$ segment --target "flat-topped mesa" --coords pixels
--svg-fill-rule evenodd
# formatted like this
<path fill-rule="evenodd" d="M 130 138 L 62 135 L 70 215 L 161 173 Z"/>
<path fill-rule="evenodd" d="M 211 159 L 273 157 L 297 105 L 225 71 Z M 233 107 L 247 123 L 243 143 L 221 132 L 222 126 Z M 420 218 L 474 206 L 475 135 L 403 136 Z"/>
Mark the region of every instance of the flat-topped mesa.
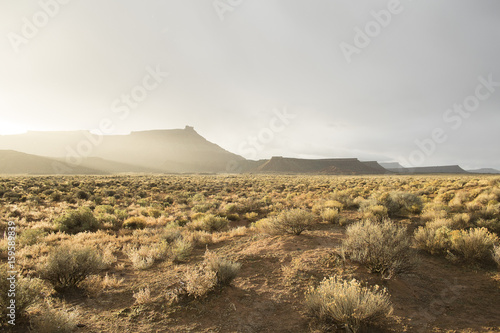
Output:
<path fill-rule="evenodd" d="M 446 166 L 438 166 L 416 167 L 405 168 L 391 169 L 387 169 L 395 173 L 408 174 L 465 174 L 469 173 L 458 165 L 448 165 Z"/>
<path fill-rule="evenodd" d="M 287 173 L 296 174 L 301 173 L 320 174 L 343 175 L 370 174 L 381 174 L 383 173 L 361 162 L 356 158 L 345 158 L 323 159 L 310 159 L 288 158 L 280 156 L 274 156 L 268 161 L 258 167 L 258 172 L 265 173 Z"/>

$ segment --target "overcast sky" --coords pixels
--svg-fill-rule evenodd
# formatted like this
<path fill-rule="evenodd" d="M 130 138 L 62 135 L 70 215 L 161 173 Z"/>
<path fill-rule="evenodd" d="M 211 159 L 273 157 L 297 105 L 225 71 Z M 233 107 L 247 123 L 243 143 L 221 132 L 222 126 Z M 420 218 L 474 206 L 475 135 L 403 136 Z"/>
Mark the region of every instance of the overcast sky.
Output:
<path fill-rule="evenodd" d="M 182 128 L 190 124 L 204 137 L 228 150 L 248 158 L 268 158 L 274 155 L 311 158 L 334 157 L 357 157 L 363 160 L 396 161 L 412 166 L 459 164 L 465 168 L 500 167 L 500 2 L 496 0 L 343 1 L 271 0 L 107 0 L 40 0 L 0 1 L 0 135 L 31 130 L 98 130 L 102 119 L 111 119 L 113 133 L 123 134 L 137 130 Z"/>

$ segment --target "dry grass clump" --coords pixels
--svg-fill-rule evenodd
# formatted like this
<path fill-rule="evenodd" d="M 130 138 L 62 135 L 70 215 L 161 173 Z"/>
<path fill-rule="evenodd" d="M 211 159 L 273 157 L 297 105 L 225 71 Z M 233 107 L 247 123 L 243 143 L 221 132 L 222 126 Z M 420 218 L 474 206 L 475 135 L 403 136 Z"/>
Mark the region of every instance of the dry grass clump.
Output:
<path fill-rule="evenodd" d="M 213 235 L 205 231 L 194 231 L 186 233 L 183 234 L 183 238 L 187 241 L 188 241 L 195 247 L 202 248 L 206 246 L 207 245 L 214 243 L 214 239 Z"/>
<path fill-rule="evenodd" d="M 207 249 L 204 256 L 204 260 L 202 264 L 188 269 L 185 272 L 183 279 L 183 284 L 184 292 L 189 296 L 196 298 L 204 297 L 205 296 L 217 287 L 222 287 L 231 284 L 231 283 L 237 275 L 242 265 L 229 260 Z"/>
<path fill-rule="evenodd" d="M 76 327 L 78 323 L 78 313 L 75 311 L 70 312 L 66 309 L 54 309 L 46 306 L 42 308 L 41 312 L 36 315 L 32 318 L 32 323 L 34 327 L 36 332 L 43 333 L 68 333 L 73 331 Z"/>
<path fill-rule="evenodd" d="M 314 223 L 314 215 L 306 210 L 300 209 L 291 209 L 293 210 L 282 211 L 278 216 L 270 218 L 262 222 L 261 222 L 264 229 L 267 228 L 277 233 L 286 233 L 296 235 L 300 235 L 304 231 L 309 229 Z M 260 221 L 256 222 L 259 223 Z"/>
<path fill-rule="evenodd" d="M 323 280 L 317 288 L 310 288 L 306 295 L 305 303 L 307 308 L 312 315 L 321 321 L 334 325 L 338 328 L 342 328 L 349 332 L 358 332 L 361 328 L 379 323 L 393 312 L 389 296 L 385 289 L 381 289 L 377 286 L 373 287 L 368 287 L 362 286 L 360 282 L 354 279 L 349 281 L 341 279 L 337 277 L 331 277 Z"/>
<path fill-rule="evenodd" d="M 411 242 L 407 235 L 405 227 L 400 227 L 388 220 L 381 223 L 376 223 L 369 221 L 359 222 L 352 225 L 347 228 L 346 233 L 347 238 L 343 241 L 342 248 L 343 254 L 352 260 L 364 264 L 371 272 L 378 273 L 389 278 L 396 274 L 411 270 L 415 264 L 413 251 L 410 246 Z"/>
<path fill-rule="evenodd" d="M 220 256 L 216 253 L 212 251 L 206 250 L 204 257 L 204 262 L 208 270 L 212 271 L 216 273 L 216 280 L 218 285 L 221 286 L 229 285 L 234 279 L 237 275 L 241 267 L 241 264 L 233 262 L 225 258 Z"/>
<path fill-rule="evenodd" d="M 188 225 L 188 229 L 196 231 L 204 231 L 212 233 L 215 232 L 219 232 L 223 231 L 227 229 L 229 224 L 229 220 L 227 218 L 211 214 L 207 214 L 195 220 Z"/>
<path fill-rule="evenodd" d="M 77 287 L 90 275 L 97 273 L 103 268 L 103 262 L 101 257 L 94 248 L 71 244 L 63 244 L 57 248 L 52 250 L 45 263 L 39 268 L 39 272 L 42 279 L 46 280 L 51 283 L 55 290 L 59 292 L 64 292 L 65 290 Z"/>
<path fill-rule="evenodd" d="M 152 299 L 150 289 L 149 287 L 144 287 L 146 288 L 141 289 L 137 292 L 133 293 L 133 297 L 135 300 L 135 304 L 142 305 L 146 304 L 151 303 Z"/>
<path fill-rule="evenodd" d="M 119 279 L 114 275 L 110 276 L 107 272 L 104 277 L 97 275 L 93 275 L 89 276 L 82 282 L 82 286 L 90 297 L 98 297 L 103 293 L 111 290 L 115 290 L 123 284 L 124 280 L 123 278 Z"/>
<path fill-rule="evenodd" d="M 158 243 L 160 244 L 143 245 L 139 247 L 127 246 L 124 249 L 124 251 L 128 257 L 132 264 L 135 269 L 144 270 L 148 269 L 152 267 L 156 261 L 162 260 L 166 258 L 168 249 L 168 244 L 164 243 Z"/>

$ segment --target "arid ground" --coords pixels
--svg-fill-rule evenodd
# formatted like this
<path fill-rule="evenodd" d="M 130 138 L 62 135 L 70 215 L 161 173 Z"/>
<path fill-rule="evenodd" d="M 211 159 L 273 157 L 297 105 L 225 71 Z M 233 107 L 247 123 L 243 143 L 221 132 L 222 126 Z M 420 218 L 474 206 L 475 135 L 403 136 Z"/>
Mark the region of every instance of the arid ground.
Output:
<path fill-rule="evenodd" d="M 16 227 L 15 265 L 18 272 L 19 293 L 30 295 L 25 308 L 18 311 L 14 328 L 2 320 L 1 330 L 19 332 L 339 332 L 348 330 L 342 322 L 314 311 L 305 299 L 325 278 L 336 277 L 345 281 L 358 280 L 363 286 L 385 288 L 392 310 L 376 320 L 367 320 L 359 328 L 366 332 L 500 332 L 500 283 L 498 237 L 500 230 L 500 176 L 282 176 L 276 175 L 208 176 L 190 175 L 142 176 L 124 175 L 120 176 L 0 177 L 1 256 L 2 264 L 9 260 L 8 221 Z M 390 262 L 381 270 L 355 256 L 345 241 L 357 237 L 352 226 L 381 225 L 390 221 L 392 227 L 404 231 L 405 255 L 402 260 L 412 262 L 401 270 Z M 299 230 L 286 224 L 289 211 L 297 213 Z M 83 272 L 83 278 L 73 283 L 62 277 Z M 225 280 L 220 267 L 228 267 L 230 277 Z M 77 252 L 86 256 L 75 259 L 68 254 Z M 8 301 L 2 289 L 2 306 Z M 214 269 L 210 257 L 220 265 Z"/>

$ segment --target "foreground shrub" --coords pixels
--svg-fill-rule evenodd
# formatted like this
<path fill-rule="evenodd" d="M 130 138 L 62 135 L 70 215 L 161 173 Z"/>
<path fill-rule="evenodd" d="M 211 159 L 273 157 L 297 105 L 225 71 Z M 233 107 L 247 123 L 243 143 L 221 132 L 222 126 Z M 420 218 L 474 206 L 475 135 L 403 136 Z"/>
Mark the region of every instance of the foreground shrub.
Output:
<path fill-rule="evenodd" d="M 298 209 L 292 209 L 281 213 L 276 217 L 270 219 L 269 222 L 270 223 L 269 227 L 277 232 L 287 233 L 296 235 L 300 235 L 303 231 L 307 230 L 311 227 L 314 222 L 314 215 L 306 210 Z"/>
<path fill-rule="evenodd" d="M 410 246 L 410 238 L 407 236 L 405 227 L 400 227 L 388 220 L 381 223 L 376 223 L 369 221 L 359 222 L 348 227 L 346 231 L 347 238 L 343 241 L 342 250 L 352 260 L 362 263 L 372 272 L 381 274 L 387 277 L 410 270 L 414 265 L 414 253 Z"/>
<path fill-rule="evenodd" d="M 212 291 L 216 284 L 216 276 L 215 272 L 208 270 L 204 269 L 200 266 L 201 267 L 194 267 L 187 270 L 184 274 L 183 280 L 183 284 L 185 291 L 186 295 L 196 298 L 200 298 L 205 296 L 211 291 Z"/>
<path fill-rule="evenodd" d="M 57 292 L 62 292 L 68 289 L 77 287 L 90 275 L 97 273 L 104 266 L 102 258 L 94 248 L 64 244 L 52 251 L 49 255 L 45 264 L 39 270 L 41 278 L 49 281 Z"/>
<path fill-rule="evenodd" d="M 13 319 L 8 316 L 11 310 L 7 308 L 10 304 L 9 290 L 11 289 L 11 282 L 15 283 L 15 317 L 23 317 L 25 314 L 27 309 L 37 303 L 41 297 L 42 286 L 39 280 L 21 277 L 16 275 L 16 280 L 8 280 L 10 277 L 8 265 L 5 264 L 0 266 L 0 315 L 7 320 Z"/>
<path fill-rule="evenodd" d="M 99 225 L 98 221 L 97 221 L 89 207 L 82 207 L 77 210 L 71 211 L 56 220 L 55 223 L 56 229 L 63 232 L 74 234 L 86 231 L 95 231 L 98 229 Z"/>
<path fill-rule="evenodd" d="M 330 324 L 343 327 L 348 332 L 357 332 L 360 328 L 379 323 L 385 318 L 392 313 L 392 308 L 389 297 L 385 289 L 381 291 L 378 286 L 372 288 L 368 287 L 364 287 L 355 279 L 348 281 L 336 277 L 332 277 L 322 281 L 318 287 L 309 289 L 306 295 L 306 306 L 311 314 L 320 320 Z"/>
<path fill-rule="evenodd" d="M 415 231 L 414 236 L 415 245 L 418 249 L 423 250 L 432 254 L 446 254 L 451 244 L 450 236 L 452 231 L 447 227 L 443 226 L 436 228 L 428 225 L 424 227 L 420 227 Z"/>
<path fill-rule="evenodd" d="M 216 276 L 217 284 L 220 286 L 229 285 L 234 279 L 237 275 L 241 267 L 241 264 L 233 262 L 218 255 L 214 252 L 206 250 L 204 257 L 204 261 L 208 270 L 215 272 Z"/>
<path fill-rule="evenodd" d="M 169 255 L 173 261 L 177 263 L 184 262 L 188 261 L 193 249 L 193 243 L 190 241 L 186 239 L 181 238 L 177 238 L 170 246 L 170 251 Z"/>
<path fill-rule="evenodd" d="M 453 231 L 451 235 L 451 247 L 453 254 L 467 262 L 485 262 L 491 260 L 491 254 L 495 246 L 498 242 L 498 237 L 490 232 L 485 228 L 475 228 L 465 231 L 466 230 Z"/>
<path fill-rule="evenodd" d="M 230 284 L 237 275 L 241 267 L 241 264 L 233 262 L 218 255 L 214 252 L 207 250 L 205 254 L 203 264 L 190 268 L 185 272 L 182 284 L 184 288 L 184 292 L 189 296 L 196 298 L 204 297 L 217 287 L 222 287 Z"/>

